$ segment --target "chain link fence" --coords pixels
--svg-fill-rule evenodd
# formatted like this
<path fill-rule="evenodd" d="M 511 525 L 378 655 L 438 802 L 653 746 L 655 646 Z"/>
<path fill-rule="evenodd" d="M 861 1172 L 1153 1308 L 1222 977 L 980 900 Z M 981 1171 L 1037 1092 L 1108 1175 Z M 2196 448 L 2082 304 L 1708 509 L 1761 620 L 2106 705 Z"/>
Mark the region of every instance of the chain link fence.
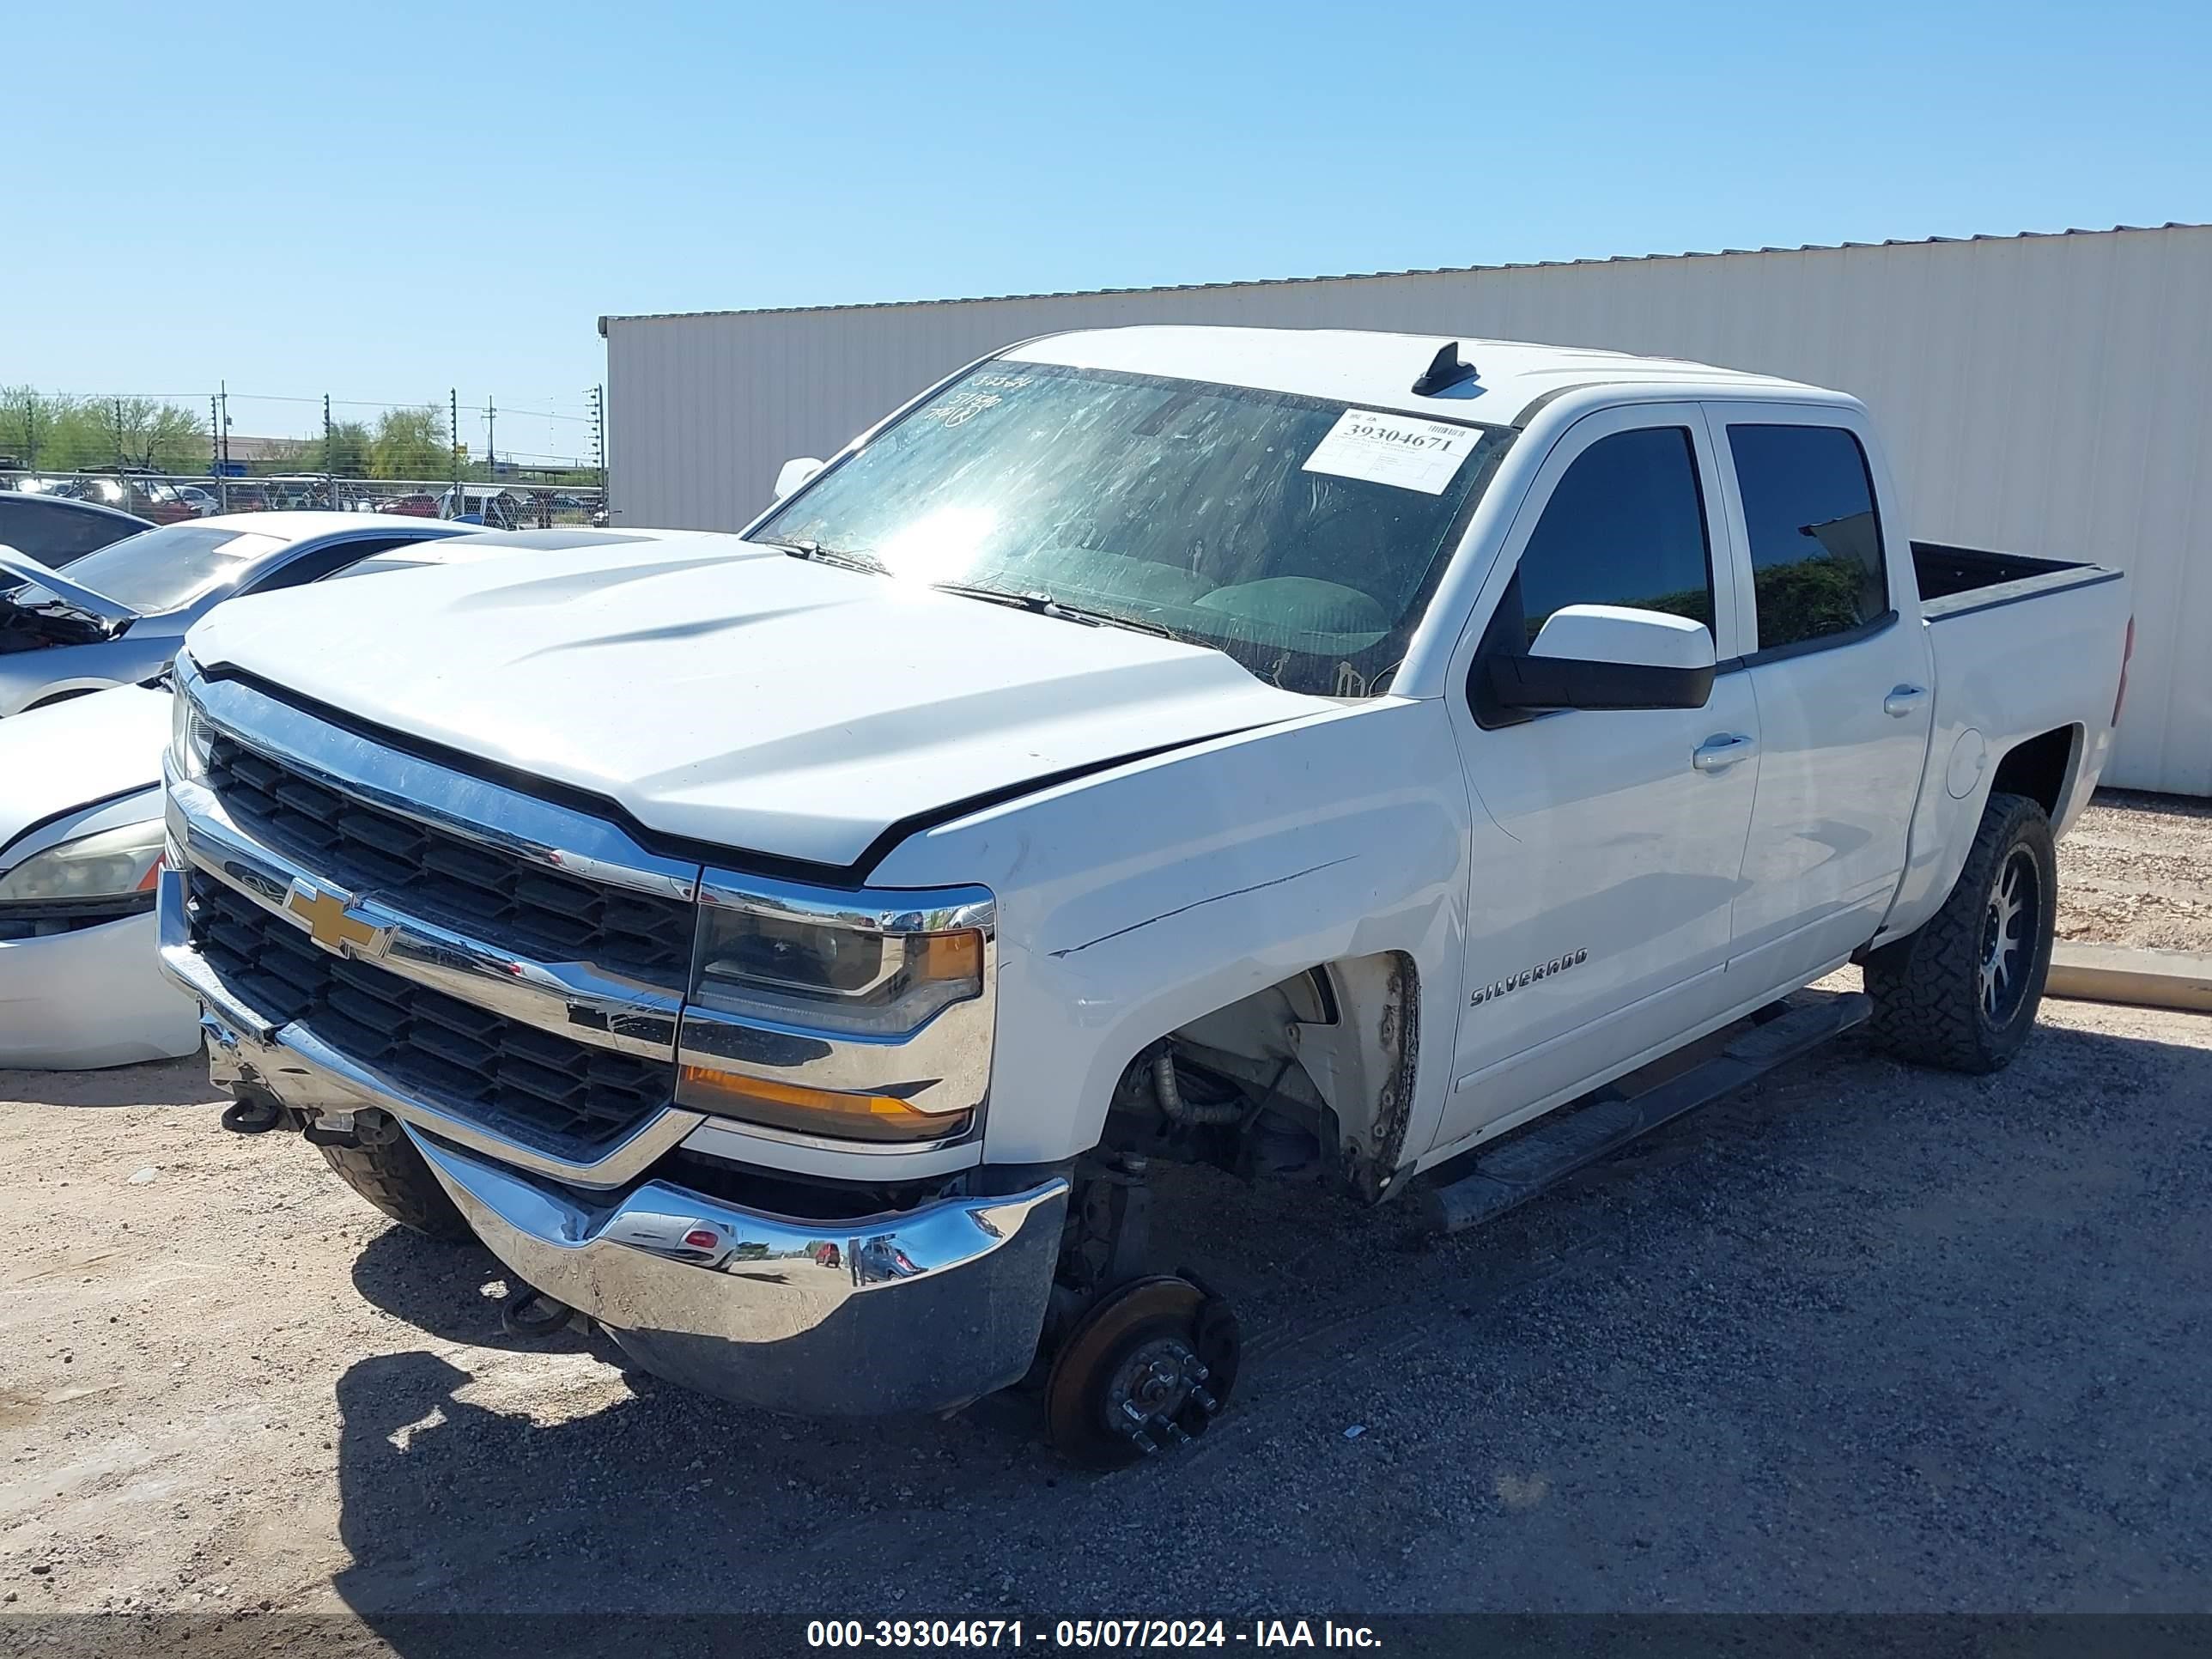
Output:
<path fill-rule="evenodd" d="M 0 470 L 0 489 L 46 494 L 116 508 L 160 525 L 221 514 L 304 510 L 375 512 L 460 520 L 500 529 L 605 525 L 606 521 L 605 491 L 596 487 L 513 480 L 454 483 L 450 479 L 371 479 L 320 474 L 259 477 L 228 477 L 131 471 L 68 471 Z"/>

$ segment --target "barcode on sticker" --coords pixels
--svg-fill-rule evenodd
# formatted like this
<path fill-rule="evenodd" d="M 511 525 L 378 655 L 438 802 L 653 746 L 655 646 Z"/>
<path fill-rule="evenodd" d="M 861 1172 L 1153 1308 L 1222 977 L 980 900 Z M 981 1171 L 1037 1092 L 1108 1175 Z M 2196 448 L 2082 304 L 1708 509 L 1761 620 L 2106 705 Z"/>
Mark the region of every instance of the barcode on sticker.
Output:
<path fill-rule="evenodd" d="M 1409 416 L 1348 408 L 1303 464 L 1304 471 L 1382 483 L 1432 495 L 1442 494 L 1479 440 L 1479 434 L 1465 427 Z"/>

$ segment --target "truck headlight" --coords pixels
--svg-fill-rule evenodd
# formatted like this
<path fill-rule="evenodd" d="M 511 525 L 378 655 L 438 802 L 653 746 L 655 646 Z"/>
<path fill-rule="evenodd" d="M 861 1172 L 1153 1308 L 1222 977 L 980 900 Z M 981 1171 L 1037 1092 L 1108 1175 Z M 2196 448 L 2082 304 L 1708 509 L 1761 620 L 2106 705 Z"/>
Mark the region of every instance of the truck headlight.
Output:
<path fill-rule="evenodd" d="M 204 777 L 207 770 L 212 731 L 184 688 L 188 659 L 179 657 L 173 684 L 171 754 L 173 772 L 179 780 L 197 781 Z"/>
<path fill-rule="evenodd" d="M 0 904 L 49 903 L 126 897 L 142 892 L 150 895 L 164 854 L 164 824 L 156 818 L 80 837 L 50 848 L 27 860 L 0 878 Z"/>
<path fill-rule="evenodd" d="M 702 902 L 689 1006 L 732 1020 L 809 1034 L 833 1044 L 842 1036 L 859 1047 L 896 1050 L 948 1010 L 984 996 L 987 988 L 988 906 L 956 905 L 942 910 L 872 914 L 710 900 Z M 897 1095 L 773 1079 L 688 1057 L 679 1069 L 677 1100 L 695 1109 L 777 1127 L 873 1142 L 947 1139 L 969 1127 L 981 1085 L 961 1097 L 958 1106 L 932 1110 Z M 895 1060 L 887 1066 L 885 1080 L 900 1071 Z"/>
<path fill-rule="evenodd" d="M 980 995 L 983 988 L 983 936 L 975 927 L 896 933 L 790 915 L 709 907 L 702 910 L 693 1000 L 718 1012 L 868 1036 L 895 1037 L 914 1031 L 950 1005 Z"/>

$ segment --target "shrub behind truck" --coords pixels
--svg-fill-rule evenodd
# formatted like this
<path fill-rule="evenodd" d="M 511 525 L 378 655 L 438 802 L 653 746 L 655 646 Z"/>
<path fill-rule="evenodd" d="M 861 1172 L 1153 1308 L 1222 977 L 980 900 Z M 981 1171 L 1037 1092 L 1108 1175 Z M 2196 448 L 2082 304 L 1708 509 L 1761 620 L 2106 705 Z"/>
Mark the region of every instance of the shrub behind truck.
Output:
<path fill-rule="evenodd" d="M 1033 1376 L 1054 1443 L 1079 1462 L 1114 1464 L 1188 1441 L 1229 1401 L 1238 1361 L 1236 1316 L 1146 1224 L 1151 1181 L 1181 1164 L 1325 1185 L 1369 1206 L 1419 1191 L 1438 1226 L 1482 1220 L 1656 1123 L 1862 1020 L 1895 1053 L 1972 1073 L 2002 1067 L 2029 1035 L 2049 962 L 2057 836 L 2088 799 L 2111 743 L 2130 619 L 2116 572 L 1912 542 L 1867 411 L 1839 393 L 1699 365 L 1487 341 L 1318 331 L 1147 327 L 1053 337 L 1001 352 L 937 386 L 791 485 L 743 538 L 680 538 L 244 600 L 195 629 L 180 666 L 161 911 L 164 966 L 196 996 L 234 1128 L 301 1130 L 364 1197 L 408 1226 L 482 1239 L 556 1316 L 580 1310 L 647 1369 L 746 1404 L 803 1415 L 946 1409 Z M 1856 960 L 1864 994 L 1795 994 Z"/>

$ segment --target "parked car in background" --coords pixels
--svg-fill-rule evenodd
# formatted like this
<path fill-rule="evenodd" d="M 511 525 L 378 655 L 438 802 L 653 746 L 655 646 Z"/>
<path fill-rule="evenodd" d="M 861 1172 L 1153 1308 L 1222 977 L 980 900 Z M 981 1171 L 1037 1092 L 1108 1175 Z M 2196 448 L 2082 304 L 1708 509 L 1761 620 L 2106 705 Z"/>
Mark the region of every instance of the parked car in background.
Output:
<path fill-rule="evenodd" d="M 516 529 L 535 523 L 539 514 L 528 493 L 511 486 L 465 484 L 443 492 L 438 499 L 437 510 L 440 518 L 480 524 L 491 528 Z"/>
<path fill-rule="evenodd" d="M 188 627 L 225 599 L 313 581 L 386 549 L 418 539 L 466 534 L 463 526 L 373 515 L 307 513 L 220 515 L 147 531 L 78 559 L 65 576 L 19 557 L 0 555 L 0 717 L 87 691 L 144 681 L 166 668 Z"/>
<path fill-rule="evenodd" d="M 57 570 L 97 550 L 156 526 L 149 520 L 112 507 L 45 492 L 31 493 L 0 490 L 0 549 L 11 550 Z"/>
<path fill-rule="evenodd" d="M 197 1009 L 162 980 L 155 965 L 153 905 L 164 839 L 157 760 L 169 729 L 171 692 L 126 684 L 0 723 L 0 1066 L 95 1067 L 182 1055 L 198 1045 Z"/>
<path fill-rule="evenodd" d="M 186 1054 L 200 1044 L 197 1006 L 161 977 L 156 964 L 153 876 L 162 847 L 161 756 L 170 737 L 172 691 L 161 681 L 112 688 L 0 721 L 0 1066 L 90 1068 Z M 441 534 L 385 547 L 330 574 L 344 580 L 425 565 L 565 550 L 606 539 L 641 541 L 649 534 L 561 530 Z"/>
<path fill-rule="evenodd" d="M 273 477 L 262 481 L 263 487 L 269 492 L 272 511 L 316 511 L 333 508 L 333 486 L 342 489 L 345 481 L 336 480 L 317 474 Z"/>
<path fill-rule="evenodd" d="M 426 492 L 413 492 L 380 501 L 374 509 L 380 513 L 411 516 L 434 518 L 439 516 L 440 501 L 438 498 Z"/>
<path fill-rule="evenodd" d="M 73 479 L 53 493 L 127 512 L 158 525 L 174 523 L 197 515 L 195 507 L 173 485 L 161 480 L 127 474 L 100 474 Z"/>

